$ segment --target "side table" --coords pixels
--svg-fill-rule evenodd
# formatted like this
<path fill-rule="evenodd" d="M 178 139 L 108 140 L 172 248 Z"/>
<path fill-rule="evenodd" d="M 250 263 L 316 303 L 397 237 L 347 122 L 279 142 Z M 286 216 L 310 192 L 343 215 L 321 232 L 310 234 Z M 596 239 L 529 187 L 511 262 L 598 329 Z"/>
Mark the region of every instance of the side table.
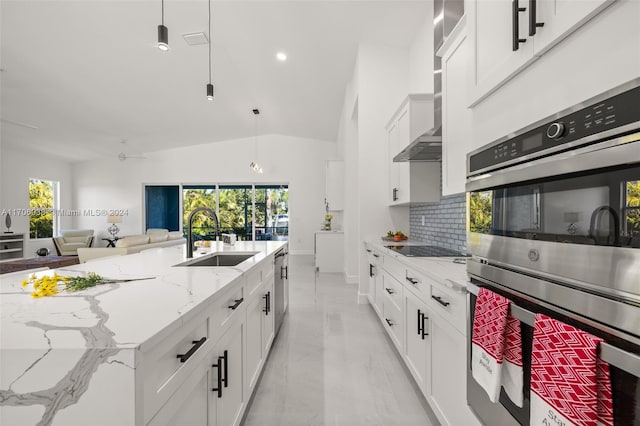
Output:
<path fill-rule="evenodd" d="M 115 242 L 119 240 L 121 238 L 117 237 L 112 238 L 114 239 L 106 238 L 102 238 L 103 241 L 107 241 L 107 246 L 105 247 L 115 247 Z"/>

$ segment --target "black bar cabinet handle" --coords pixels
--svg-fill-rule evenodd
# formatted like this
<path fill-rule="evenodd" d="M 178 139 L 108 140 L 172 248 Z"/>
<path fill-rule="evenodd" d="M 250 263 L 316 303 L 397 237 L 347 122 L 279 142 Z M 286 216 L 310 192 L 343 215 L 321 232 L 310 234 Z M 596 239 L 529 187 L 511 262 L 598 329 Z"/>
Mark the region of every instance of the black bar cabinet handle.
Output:
<path fill-rule="evenodd" d="M 228 387 L 228 351 L 224 350 L 222 358 L 224 362 L 224 378 L 223 376 L 222 381 L 223 383 L 225 388 Z"/>
<path fill-rule="evenodd" d="M 187 361 L 205 342 L 206 341 L 206 337 L 202 337 L 201 339 L 196 341 L 192 341 L 193 346 L 189 350 L 187 353 L 183 354 L 179 354 L 178 353 L 177 358 L 179 358 L 181 363 L 183 363 Z"/>
<path fill-rule="evenodd" d="M 263 297 L 264 300 L 265 298 L 265 307 L 263 310 L 264 313 L 265 311 L 265 315 L 269 316 L 268 315 L 270 311 L 270 292 L 267 292 Z"/>
<path fill-rule="evenodd" d="M 512 31 L 513 29 L 512 38 L 512 50 L 517 52 L 520 43 L 525 43 L 527 39 L 519 39 L 519 13 L 526 11 L 526 8 L 520 8 L 518 5 L 518 0 L 512 0 Z"/>
<path fill-rule="evenodd" d="M 372 277 L 373 277 L 373 265 L 371 264 L 369 264 L 369 276 Z"/>
<path fill-rule="evenodd" d="M 372 251 L 373 250 L 367 249 L 366 248 L 366 252 L 371 253 Z"/>
<path fill-rule="evenodd" d="M 237 309 L 242 302 L 243 302 L 244 298 L 242 298 L 234 300 L 235 303 L 232 305 L 228 306 L 228 308 L 233 310 Z"/>
<path fill-rule="evenodd" d="M 431 298 L 435 300 L 436 301 L 441 304 L 441 305 L 446 307 L 450 305 L 450 302 L 448 302 L 444 301 L 441 297 L 432 295 Z"/>
<path fill-rule="evenodd" d="M 393 322 L 390 320 L 386 318 L 385 319 L 385 320 L 390 327 L 394 326 Z"/>
<path fill-rule="evenodd" d="M 389 288 L 385 288 L 385 289 L 388 293 L 389 294 L 391 295 L 395 293 L 395 291 L 393 291 L 393 290 Z"/>
<path fill-rule="evenodd" d="M 421 321 L 422 329 L 422 333 L 421 337 L 423 341 L 426 338 L 424 337 L 429 335 L 429 334 L 425 325 L 425 320 L 429 319 L 427 318 L 429 317 L 423 314 L 422 315 Z"/>
<path fill-rule="evenodd" d="M 407 282 L 408 280 L 411 284 L 415 285 L 418 284 L 418 281 L 408 276 L 406 278 Z"/>
<path fill-rule="evenodd" d="M 544 23 L 537 22 L 537 17 L 536 13 L 537 5 L 537 0 L 529 0 L 529 36 L 535 36 L 537 28 L 544 26 Z"/>
<path fill-rule="evenodd" d="M 284 279 L 288 279 L 288 265 L 284 267 L 285 274 Z"/>
<path fill-rule="evenodd" d="M 422 321 L 423 314 L 422 314 L 420 309 L 418 309 L 417 312 L 417 323 L 418 321 L 417 334 L 420 335 L 421 335 L 423 331 L 422 329 L 423 319 Z"/>
<path fill-rule="evenodd" d="M 374 253 L 373 255 L 375 258 L 379 258 L 379 255 Z"/>
<path fill-rule="evenodd" d="M 397 188 L 393 188 L 393 192 L 392 199 L 393 201 L 397 201 L 398 199 L 398 195 L 397 197 L 398 190 Z"/>
<path fill-rule="evenodd" d="M 222 398 L 222 367 L 221 363 L 223 362 L 223 357 L 219 356 L 218 359 L 218 363 L 213 364 L 212 367 L 217 368 L 217 388 L 212 388 L 212 392 L 213 391 L 218 393 L 218 398 Z"/>

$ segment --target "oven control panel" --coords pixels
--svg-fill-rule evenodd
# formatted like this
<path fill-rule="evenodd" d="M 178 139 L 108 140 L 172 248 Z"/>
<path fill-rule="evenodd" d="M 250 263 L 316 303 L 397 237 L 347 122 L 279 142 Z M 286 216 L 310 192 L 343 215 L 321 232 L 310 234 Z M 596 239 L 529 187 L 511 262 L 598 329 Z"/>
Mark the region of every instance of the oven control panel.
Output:
<path fill-rule="evenodd" d="M 572 142 L 632 123 L 640 121 L 640 87 L 636 87 L 607 99 L 578 109 L 565 115 L 558 114 L 557 118 L 536 126 L 532 129 L 516 133 L 516 136 L 492 144 L 485 148 L 470 155 L 468 175 L 472 175 L 476 172 L 500 167 L 504 162 L 515 163 L 533 158 L 546 155 L 546 149 L 556 152 L 558 146 Z M 598 142 L 597 137 L 589 142 Z"/>

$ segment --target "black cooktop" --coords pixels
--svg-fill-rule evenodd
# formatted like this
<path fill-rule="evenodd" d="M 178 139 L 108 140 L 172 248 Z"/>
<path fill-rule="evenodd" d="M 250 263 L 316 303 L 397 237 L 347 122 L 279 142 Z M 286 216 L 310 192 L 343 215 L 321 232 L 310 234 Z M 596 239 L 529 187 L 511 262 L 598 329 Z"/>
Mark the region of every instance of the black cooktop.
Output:
<path fill-rule="evenodd" d="M 467 256 L 457 251 L 436 246 L 427 245 L 415 246 L 417 245 L 397 246 L 390 245 L 385 247 L 403 255 L 410 257 L 465 257 Z"/>

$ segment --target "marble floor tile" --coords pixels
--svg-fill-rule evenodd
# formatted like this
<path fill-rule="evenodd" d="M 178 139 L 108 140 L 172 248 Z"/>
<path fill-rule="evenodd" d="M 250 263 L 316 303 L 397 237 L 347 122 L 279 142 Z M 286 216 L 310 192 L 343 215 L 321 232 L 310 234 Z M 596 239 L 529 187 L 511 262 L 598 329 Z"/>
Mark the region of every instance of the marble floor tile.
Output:
<path fill-rule="evenodd" d="M 274 345 L 252 403 L 245 417 L 244 426 L 423 426 L 438 425 L 437 420 L 413 383 L 408 371 L 404 367 L 371 306 L 357 303 L 357 286 L 345 283 L 342 274 L 315 273 L 312 256 L 290 256 L 290 302 L 289 309 Z"/>

